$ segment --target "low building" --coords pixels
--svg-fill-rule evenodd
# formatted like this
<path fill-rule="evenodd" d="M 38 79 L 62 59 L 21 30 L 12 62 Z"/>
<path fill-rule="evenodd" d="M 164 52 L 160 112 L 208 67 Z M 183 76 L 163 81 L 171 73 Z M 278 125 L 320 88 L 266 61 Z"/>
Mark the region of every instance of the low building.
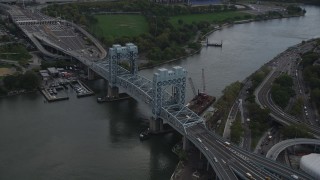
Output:
<path fill-rule="evenodd" d="M 316 179 L 320 179 L 320 154 L 312 153 L 311 154 L 303 156 L 302 157 L 300 161 L 300 169 L 304 171 L 308 174 L 315 178 Z"/>
<path fill-rule="evenodd" d="M 40 74 L 42 78 L 42 80 L 47 81 L 50 77 L 50 75 L 48 73 L 44 72 L 41 73 L 40 71 Z"/>
<path fill-rule="evenodd" d="M 55 67 L 50 67 L 46 69 L 48 70 L 48 71 L 51 76 L 56 77 L 57 77 L 59 72 L 58 71 Z"/>

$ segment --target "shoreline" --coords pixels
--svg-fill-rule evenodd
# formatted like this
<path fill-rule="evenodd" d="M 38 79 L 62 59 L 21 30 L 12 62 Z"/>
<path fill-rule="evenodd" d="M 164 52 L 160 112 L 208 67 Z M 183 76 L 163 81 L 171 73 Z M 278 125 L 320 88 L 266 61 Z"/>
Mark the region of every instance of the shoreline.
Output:
<path fill-rule="evenodd" d="M 267 66 L 271 63 L 280 55 L 288 51 L 290 51 L 291 48 L 298 47 L 303 44 L 306 43 L 310 43 L 319 39 L 320 39 L 320 38 L 313 38 L 306 40 L 294 45 L 287 47 L 287 49 L 281 52 L 276 55 L 271 59 L 260 67 L 254 72 L 243 80 L 244 81 L 245 81 L 250 78 L 256 72 L 260 70 L 266 66 Z M 178 174 L 183 170 L 185 166 L 181 166 L 181 164 L 184 164 L 184 162 L 180 160 L 176 166 L 175 170 L 174 170 L 170 179 L 171 180 L 175 180 L 177 179 L 176 174 Z M 257 145 L 256 147 L 258 147 Z"/>
<path fill-rule="evenodd" d="M 198 38 L 195 42 L 197 42 L 202 39 L 206 38 L 213 33 L 218 30 L 223 30 L 223 28 L 224 28 L 239 24 L 244 24 L 254 22 L 266 21 L 271 20 L 281 19 L 285 19 L 304 16 L 304 14 L 300 14 L 302 15 L 293 15 L 282 17 L 273 18 L 271 17 L 267 19 L 263 19 L 259 20 L 251 19 L 236 21 L 231 22 L 233 23 L 225 23 L 221 25 L 217 25 L 211 30 L 205 34 L 200 37 L 202 38 Z M 201 46 L 200 48 L 191 53 L 181 57 L 169 60 L 156 64 L 148 66 L 144 66 L 137 68 L 140 70 L 149 69 L 163 65 L 168 63 L 175 62 L 179 60 L 187 58 L 199 53 L 201 53 L 200 52 L 204 46 Z M 150 61 L 149 59 L 148 61 Z"/>

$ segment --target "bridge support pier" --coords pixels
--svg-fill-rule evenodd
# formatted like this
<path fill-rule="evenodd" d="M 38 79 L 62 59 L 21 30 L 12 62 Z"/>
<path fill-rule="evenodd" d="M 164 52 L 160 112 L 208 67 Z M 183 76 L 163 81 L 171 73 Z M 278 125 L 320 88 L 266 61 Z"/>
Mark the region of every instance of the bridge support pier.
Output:
<path fill-rule="evenodd" d="M 154 133 L 158 133 L 162 131 L 163 129 L 163 120 L 159 118 L 155 119 L 153 116 L 149 121 L 149 125 L 150 131 Z"/>
<path fill-rule="evenodd" d="M 183 136 L 183 140 L 182 138 L 183 144 L 183 150 L 187 151 L 188 150 L 190 146 L 190 142 L 186 136 Z"/>
<path fill-rule="evenodd" d="M 87 73 L 88 75 L 88 80 L 93 80 L 94 78 L 94 74 L 95 72 L 88 67 Z"/>
<path fill-rule="evenodd" d="M 113 97 L 118 98 L 119 96 L 119 88 L 117 87 L 111 87 L 109 84 L 108 89 L 108 95 L 109 97 Z"/>

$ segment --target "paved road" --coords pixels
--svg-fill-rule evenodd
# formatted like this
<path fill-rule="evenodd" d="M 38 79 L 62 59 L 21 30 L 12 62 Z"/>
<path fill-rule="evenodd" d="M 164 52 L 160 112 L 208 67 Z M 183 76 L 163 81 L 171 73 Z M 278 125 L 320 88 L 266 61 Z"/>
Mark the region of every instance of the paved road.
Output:
<path fill-rule="evenodd" d="M 273 70 L 269 74 L 261 84 L 255 91 L 256 98 L 256 102 L 263 108 L 268 107 L 271 111 L 270 115 L 277 121 L 281 123 L 286 125 L 293 124 L 299 124 L 303 122 L 299 119 L 291 115 L 286 113 L 275 104 L 272 99 L 270 92 L 271 86 L 274 80 L 283 73 L 289 71 L 288 68 L 290 68 L 290 64 L 295 63 L 294 59 L 300 58 L 299 53 L 307 52 L 310 48 L 305 48 L 308 47 L 307 43 L 304 45 L 300 45 L 295 48 L 291 48 L 288 50 L 282 53 L 275 58 Z M 310 129 L 310 131 L 317 136 L 320 136 L 320 130 L 318 127 L 308 124 L 305 125 Z"/>
<path fill-rule="evenodd" d="M 269 176 L 272 179 L 280 179 L 269 172 L 278 173 L 284 177 L 290 179 L 292 174 L 296 174 L 302 179 L 312 179 L 310 176 L 301 171 L 292 169 L 289 167 L 278 163 L 272 160 L 266 159 L 265 157 L 249 152 L 231 144 L 230 145 L 226 144 L 226 140 L 205 129 L 202 125 L 198 125 L 193 127 L 188 128 L 187 134 L 189 139 L 194 143 L 207 158 L 215 171 L 218 173 L 218 177 L 222 177 L 222 179 L 236 179 L 235 172 L 239 173 L 244 177 L 246 173 L 250 173 L 254 179 L 264 179 Z"/>
<path fill-rule="evenodd" d="M 316 139 L 298 138 L 294 139 L 290 139 L 282 141 L 276 144 L 267 152 L 266 157 L 271 159 L 276 160 L 279 154 L 284 150 L 289 147 L 294 145 L 305 144 L 309 144 L 320 145 L 320 140 Z"/>

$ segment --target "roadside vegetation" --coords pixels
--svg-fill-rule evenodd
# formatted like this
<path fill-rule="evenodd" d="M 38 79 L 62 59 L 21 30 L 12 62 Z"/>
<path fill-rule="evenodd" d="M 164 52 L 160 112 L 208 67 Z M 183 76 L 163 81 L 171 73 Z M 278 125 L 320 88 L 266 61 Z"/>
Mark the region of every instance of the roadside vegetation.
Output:
<path fill-rule="evenodd" d="M 247 89 L 247 97 L 244 104 L 248 111 L 248 117 L 250 117 L 250 124 L 249 126 L 251 130 L 251 148 L 255 148 L 257 144 L 261 137 L 267 129 L 269 129 L 271 125 L 269 119 L 269 113 L 270 113 L 269 109 L 261 109 L 261 108 L 255 101 L 256 96 L 255 98 L 254 92 L 256 89 L 263 81 L 267 76 L 269 74 L 270 70 L 271 69 L 266 66 L 264 66 L 250 76 L 251 83 L 251 87 Z"/>
<path fill-rule="evenodd" d="M 244 100 L 250 102 L 250 103 L 254 103 L 256 98 L 254 94 L 255 89 L 259 86 L 266 77 L 269 74 L 270 70 L 268 67 L 264 66 L 261 68 L 253 74 L 251 76 L 251 87 L 247 89 L 247 98 Z"/>
<path fill-rule="evenodd" d="M 252 146 L 254 149 L 258 142 L 261 137 L 267 130 L 270 126 L 270 120 L 269 116 L 270 110 L 268 109 L 261 109 L 259 105 L 255 103 L 248 103 L 246 107 L 247 107 L 249 114 L 248 116 L 250 117 L 250 124 L 249 126 L 251 130 L 251 139 L 252 137 L 251 144 L 251 148 Z"/>
<path fill-rule="evenodd" d="M 300 125 L 295 125 L 285 126 L 281 128 L 281 133 L 285 139 L 300 138 L 314 138 L 312 134 L 309 133 L 309 129 L 303 124 L 298 124 Z"/>
<path fill-rule="evenodd" d="M 12 40 L 8 35 L 5 35 L 0 37 L 0 42 L 8 42 Z"/>
<path fill-rule="evenodd" d="M 239 144 L 241 142 L 241 138 L 243 137 L 244 128 L 242 127 L 241 118 L 241 113 L 239 112 L 236 117 L 236 119 L 232 124 L 230 128 L 231 132 L 230 133 L 231 138 L 230 136 L 231 143 L 232 142 L 236 144 Z"/>
<path fill-rule="evenodd" d="M 310 96 L 311 102 L 315 104 L 317 108 L 317 111 L 320 112 L 320 64 L 318 64 L 314 63 L 318 60 L 319 61 L 320 56 L 318 53 L 312 52 L 310 52 L 303 55 L 302 56 L 303 76 L 304 80 L 310 89 Z"/>
<path fill-rule="evenodd" d="M 292 88 L 293 84 L 293 80 L 292 77 L 286 74 L 283 74 L 276 78 L 271 88 L 271 95 L 274 102 L 279 106 L 284 109 L 288 104 L 291 97 L 293 97 L 295 94 L 294 90 Z"/>
<path fill-rule="evenodd" d="M 303 113 L 303 100 L 300 96 L 300 98 L 296 99 L 290 111 L 289 112 L 290 114 L 297 117 L 302 115 Z"/>
<path fill-rule="evenodd" d="M 231 84 L 224 89 L 222 97 L 218 99 L 216 103 L 214 105 L 215 108 L 217 108 L 217 112 L 215 113 L 213 117 L 210 118 L 207 122 L 209 127 L 212 129 L 217 127 L 216 132 L 217 133 L 221 135 L 223 134 L 223 132 L 227 118 L 229 111 L 233 104 L 237 99 L 239 93 L 243 85 L 238 81 Z"/>

